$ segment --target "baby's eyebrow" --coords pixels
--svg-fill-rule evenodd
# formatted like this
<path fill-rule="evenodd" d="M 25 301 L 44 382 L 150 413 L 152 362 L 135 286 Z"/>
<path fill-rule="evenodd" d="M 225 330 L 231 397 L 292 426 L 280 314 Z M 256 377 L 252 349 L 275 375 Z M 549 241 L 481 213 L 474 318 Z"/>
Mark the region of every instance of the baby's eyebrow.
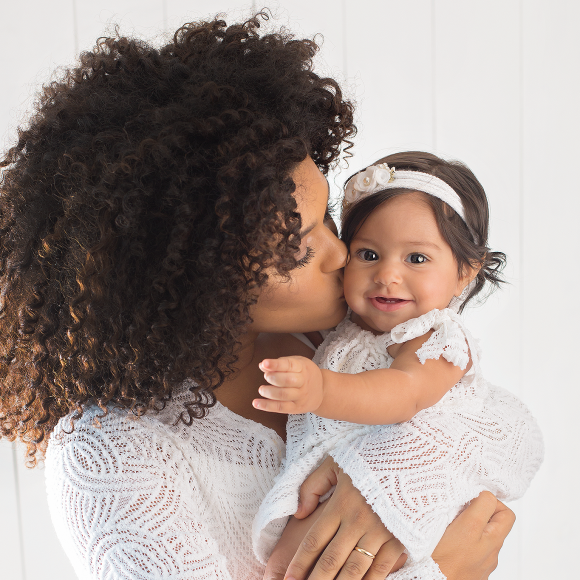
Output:
<path fill-rule="evenodd" d="M 441 247 L 436 244 L 432 242 L 426 241 L 422 240 L 424 241 L 409 241 L 405 243 L 409 245 L 425 246 L 432 247 L 436 249 L 441 250 Z"/>

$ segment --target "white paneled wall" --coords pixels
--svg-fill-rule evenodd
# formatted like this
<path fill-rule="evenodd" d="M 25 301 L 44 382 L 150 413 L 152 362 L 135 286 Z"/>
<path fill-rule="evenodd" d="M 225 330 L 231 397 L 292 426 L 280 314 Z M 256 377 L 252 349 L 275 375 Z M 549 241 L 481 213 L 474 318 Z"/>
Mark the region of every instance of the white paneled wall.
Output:
<path fill-rule="evenodd" d="M 577 328 L 580 322 L 575 296 L 580 285 L 579 248 L 580 181 L 574 172 L 580 158 L 580 34 L 580 4 L 571 0 L 488 0 L 482 3 L 459 0 L 288 0 L 270 4 L 279 21 L 302 36 L 325 35 L 317 69 L 342 80 L 347 93 L 356 100 L 359 130 L 352 160 L 332 177 L 337 189 L 349 174 L 392 151 L 420 148 L 467 162 L 488 191 L 492 213 L 491 246 L 509 254 L 508 286 L 468 314 L 474 333 L 482 339 L 486 376 L 521 396 L 537 416 L 545 433 L 546 461 L 526 497 L 513 506 L 519 520 L 503 548 L 495 580 L 533 580 L 577 577 L 574 555 L 580 539 L 576 518 L 580 516 L 580 502 L 575 489 L 580 473 L 578 453 L 580 441 L 574 418 L 580 403 L 580 382 L 572 365 L 578 350 Z M 246 0 L 201 1 L 197 0 L 35 0 L 3 6 L 0 21 L 0 77 L 0 147 L 5 148 L 15 139 L 15 129 L 32 102 L 31 95 L 56 66 L 71 64 L 77 51 L 90 48 L 106 28 L 119 24 L 123 33 L 158 39 L 183 23 L 222 11 L 239 18 L 250 13 L 253 3 Z M 44 495 L 43 471 L 24 468 L 21 449 L 0 441 L 0 577 L 21 580 L 41 578 L 74 579 L 74 574 L 53 533 Z"/>

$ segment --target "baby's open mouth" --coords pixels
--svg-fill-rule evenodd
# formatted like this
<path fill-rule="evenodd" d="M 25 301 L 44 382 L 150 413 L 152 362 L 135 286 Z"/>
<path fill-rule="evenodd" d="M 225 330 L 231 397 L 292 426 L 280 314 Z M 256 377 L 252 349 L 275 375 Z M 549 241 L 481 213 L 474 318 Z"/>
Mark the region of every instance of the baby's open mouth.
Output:
<path fill-rule="evenodd" d="M 408 304 L 412 302 L 411 300 L 390 297 L 378 296 L 370 297 L 370 301 L 373 306 L 380 311 L 385 312 L 391 312 L 396 311 L 403 308 Z"/>

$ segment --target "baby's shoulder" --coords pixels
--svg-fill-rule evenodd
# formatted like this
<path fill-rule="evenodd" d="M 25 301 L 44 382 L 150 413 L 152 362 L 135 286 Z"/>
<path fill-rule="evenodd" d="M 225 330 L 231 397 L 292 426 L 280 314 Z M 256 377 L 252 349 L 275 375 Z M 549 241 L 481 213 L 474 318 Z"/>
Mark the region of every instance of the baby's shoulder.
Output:
<path fill-rule="evenodd" d="M 399 348 L 398 352 L 388 349 L 392 356 L 396 356 L 404 350 L 413 350 L 422 364 L 428 359 L 437 359 L 441 357 L 465 370 L 472 359 L 477 364 L 480 354 L 479 346 L 466 327 L 461 316 L 450 309 L 434 310 L 400 324 L 393 328 L 390 333 L 391 339 Z"/>

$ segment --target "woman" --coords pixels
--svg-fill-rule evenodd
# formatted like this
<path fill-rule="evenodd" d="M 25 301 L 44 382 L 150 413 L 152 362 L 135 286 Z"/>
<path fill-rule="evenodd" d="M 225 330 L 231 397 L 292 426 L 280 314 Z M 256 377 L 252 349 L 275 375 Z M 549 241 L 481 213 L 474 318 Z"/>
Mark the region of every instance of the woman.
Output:
<path fill-rule="evenodd" d="M 259 578 L 265 572 L 250 552 L 251 520 L 281 465 L 286 417 L 257 411 L 250 403 L 263 379 L 256 363 L 266 357 L 313 353 L 302 333 L 333 326 L 345 315 L 340 276 L 346 253 L 327 221 L 328 188 L 324 175 L 354 132 L 351 103 L 343 100 L 338 85 L 311 72 L 314 42 L 293 40 L 287 33 L 257 34 L 261 15 L 244 24 L 227 27 L 222 21 L 186 25 L 159 51 L 134 39 L 104 39 L 59 81 L 44 88 L 36 113 L 4 160 L 0 206 L 2 296 L 0 326 L 1 423 L 3 436 L 25 440 L 31 464 L 47 450 L 47 490 L 57 533 L 80 578 Z M 404 560 L 400 546 L 337 467 L 328 461 L 304 484 L 318 490 L 327 480 L 338 483 L 334 495 L 307 520 L 291 520 L 266 572 L 273 577 L 285 571 L 298 580 L 313 578 L 379 578 Z M 488 494 L 480 497 L 448 530 L 433 556 L 449 579 L 484 579 L 495 567 L 498 551 L 513 522 L 513 514 Z"/>

